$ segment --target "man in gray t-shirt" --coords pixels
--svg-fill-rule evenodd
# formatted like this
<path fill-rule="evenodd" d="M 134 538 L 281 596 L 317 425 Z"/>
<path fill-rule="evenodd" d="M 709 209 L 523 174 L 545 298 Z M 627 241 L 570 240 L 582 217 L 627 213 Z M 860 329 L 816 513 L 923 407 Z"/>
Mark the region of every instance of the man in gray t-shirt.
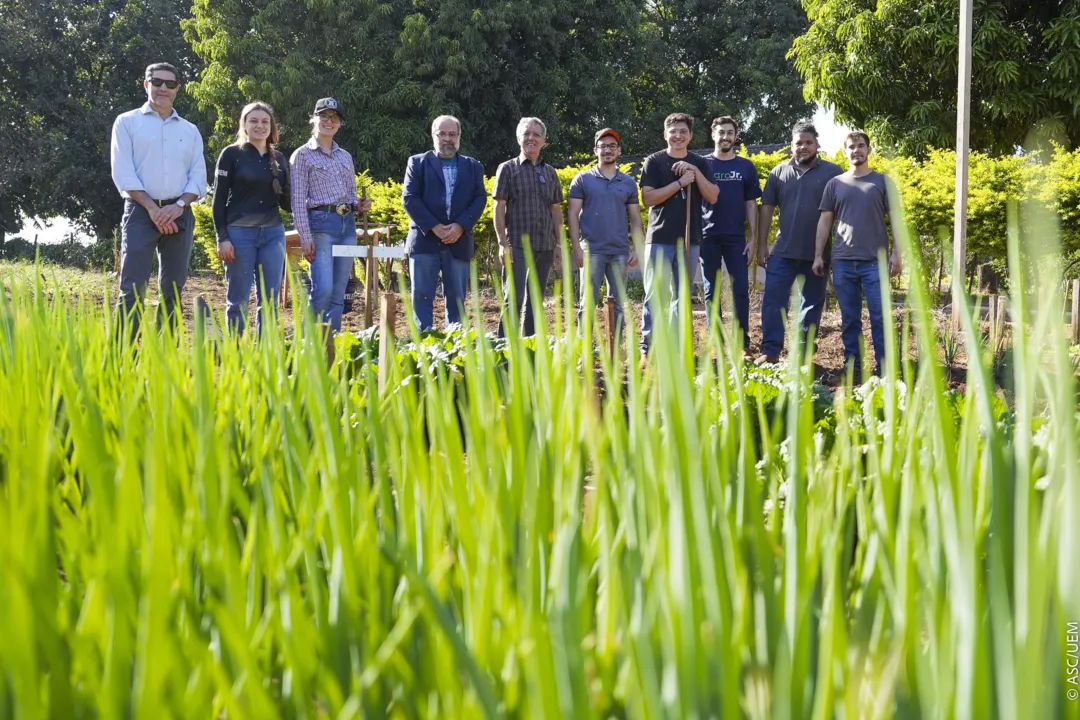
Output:
<path fill-rule="evenodd" d="M 870 169 L 867 163 L 870 147 L 869 137 L 863 132 L 851 132 L 845 139 L 845 152 L 852 166 L 849 171 L 830 180 L 826 186 L 820 205 L 821 215 L 818 223 L 813 272 L 823 278 L 827 270 L 825 259 L 830 240 L 832 244 L 833 283 L 841 313 L 845 362 L 854 364 L 856 379 L 861 378 L 862 301 L 864 293 L 870 317 L 872 342 L 875 355 L 875 374 L 879 374 L 885 356 L 884 325 L 881 297 L 881 280 L 878 264 L 879 254 L 890 251 L 885 217 L 887 213 L 893 222 L 895 235 L 899 230 L 895 215 L 889 212 L 890 206 L 889 194 L 891 182 L 884 176 Z M 888 261 L 890 276 L 898 275 L 902 266 L 898 248 L 894 245 Z"/>
<path fill-rule="evenodd" d="M 619 170 L 618 161 L 621 151 L 619 133 L 612 128 L 603 128 L 595 134 L 594 151 L 598 161 L 597 165 L 576 175 L 569 188 L 569 232 L 576 265 L 584 249 L 590 258 L 588 272 L 582 267 L 578 316 L 580 323 L 587 293 L 598 303 L 602 282 L 606 279 L 609 298 L 615 298 L 615 331 L 620 338 L 626 301 L 625 291 L 627 268 L 637 265 L 636 253 L 631 243 L 631 234 L 640 242 L 643 236 L 637 184 L 633 178 Z"/>
<path fill-rule="evenodd" d="M 777 363 L 785 342 L 785 320 L 792 288 L 799 278 L 803 278 L 800 305 L 796 314 L 800 321 L 800 335 L 805 343 L 812 329 L 819 325 L 826 294 L 827 281 L 812 272 L 816 229 L 821 199 L 827 182 L 844 172 L 840 167 L 819 157 L 818 133 L 811 123 L 799 122 L 792 129 L 792 159 L 774 167 L 766 180 L 758 225 L 758 264 L 767 270 L 761 313 L 762 338 L 758 363 Z M 773 246 L 769 248 L 768 239 L 775 210 L 779 210 L 778 230 Z"/>

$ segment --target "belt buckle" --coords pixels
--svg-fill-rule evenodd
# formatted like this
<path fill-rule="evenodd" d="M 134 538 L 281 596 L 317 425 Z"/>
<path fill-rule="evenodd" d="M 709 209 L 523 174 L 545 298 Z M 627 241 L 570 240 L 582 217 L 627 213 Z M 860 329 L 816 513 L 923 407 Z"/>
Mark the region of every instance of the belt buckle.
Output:
<path fill-rule="evenodd" d="M 344 216 L 350 213 L 352 209 L 350 205 L 342 203 L 335 206 L 335 212 L 340 216 Z"/>

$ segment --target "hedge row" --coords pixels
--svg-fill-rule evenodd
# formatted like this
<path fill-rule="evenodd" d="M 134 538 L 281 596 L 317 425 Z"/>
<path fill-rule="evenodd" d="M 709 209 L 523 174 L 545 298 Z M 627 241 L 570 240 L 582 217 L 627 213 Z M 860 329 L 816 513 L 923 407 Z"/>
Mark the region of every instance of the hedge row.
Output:
<path fill-rule="evenodd" d="M 968 241 L 969 269 L 984 261 L 1003 267 L 1006 259 L 1006 231 L 1007 207 L 1013 200 L 1022 204 L 1032 202 L 1058 219 L 1064 253 L 1071 258 L 1080 248 L 1080 151 L 1057 150 L 1048 155 L 992 157 L 974 152 L 970 159 L 970 180 Z M 951 257 L 952 220 L 955 195 L 955 151 L 938 150 L 920 162 L 907 158 L 872 157 L 872 166 L 894 178 L 903 198 L 907 224 L 919 242 L 929 276 Z M 393 178 L 378 183 L 365 173 L 358 177 L 358 188 L 365 188 L 374 205 L 368 219 L 372 224 L 397 226 L 391 238 L 402 241 L 409 223 L 402 204 L 402 184 Z M 496 266 L 497 247 L 492 222 L 493 203 L 489 203 L 476 228 L 478 263 L 482 277 Z M 215 240 L 208 202 L 195 204 L 198 258 L 214 259 Z M 772 167 L 786 159 L 786 151 L 749 155 L 763 183 Z M 566 197 L 573 176 L 589 165 L 565 167 L 557 171 Z M 846 168 L 842 152 L 831 159 Z M 489 195 L 493 188 L 494 178 L 485 180 Z M 291 218 L 285 216 L 285 223 L 291 228 Z M 629 172 L 632 166 L 624 164 L 623 169 Z M 210 262 L 219 270 L 221 264 Z"/>

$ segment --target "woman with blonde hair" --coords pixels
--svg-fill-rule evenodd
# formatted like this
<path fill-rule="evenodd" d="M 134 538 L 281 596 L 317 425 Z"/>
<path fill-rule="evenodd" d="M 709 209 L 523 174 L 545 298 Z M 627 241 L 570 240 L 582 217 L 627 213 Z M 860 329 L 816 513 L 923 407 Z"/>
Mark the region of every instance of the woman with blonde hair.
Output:
<path fill-rule="evenodd" d="M 213 218 L 218 240 L 218 255 L 224 264 L 228 286 L 227 299 L 227 318 L 230 329 L 242 334 L 245 328 L 252 284 L 256 285 L 258 296 L 257 331 L 261 334 L 264 308 L 276 303 L 283 275 L 285 258 L 285 229 L 279 210 L 291 211 L 291 197 L 288 167 L 284 155 L 273 147 L 278 140 L 278 130 L 272 108 L 264 102 L 253 102 L 244 107 L 240 117 L 237 141 L 222 151 L 217 164 L 213 208 Z"/>

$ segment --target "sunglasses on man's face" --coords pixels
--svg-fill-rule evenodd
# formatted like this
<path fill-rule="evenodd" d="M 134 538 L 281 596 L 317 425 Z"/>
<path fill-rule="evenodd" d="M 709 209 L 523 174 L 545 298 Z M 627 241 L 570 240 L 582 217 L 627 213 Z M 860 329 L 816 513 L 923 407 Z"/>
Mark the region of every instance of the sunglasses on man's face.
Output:
<path fill-rule="evenodd" d="M 149 81 L 153 87 L 159 88 L 164 85 L 167 89 L 174 90 L 178 88 L 180 84 L 178 80 L 167 80 L 155 77 L 150 79 Z"/>

